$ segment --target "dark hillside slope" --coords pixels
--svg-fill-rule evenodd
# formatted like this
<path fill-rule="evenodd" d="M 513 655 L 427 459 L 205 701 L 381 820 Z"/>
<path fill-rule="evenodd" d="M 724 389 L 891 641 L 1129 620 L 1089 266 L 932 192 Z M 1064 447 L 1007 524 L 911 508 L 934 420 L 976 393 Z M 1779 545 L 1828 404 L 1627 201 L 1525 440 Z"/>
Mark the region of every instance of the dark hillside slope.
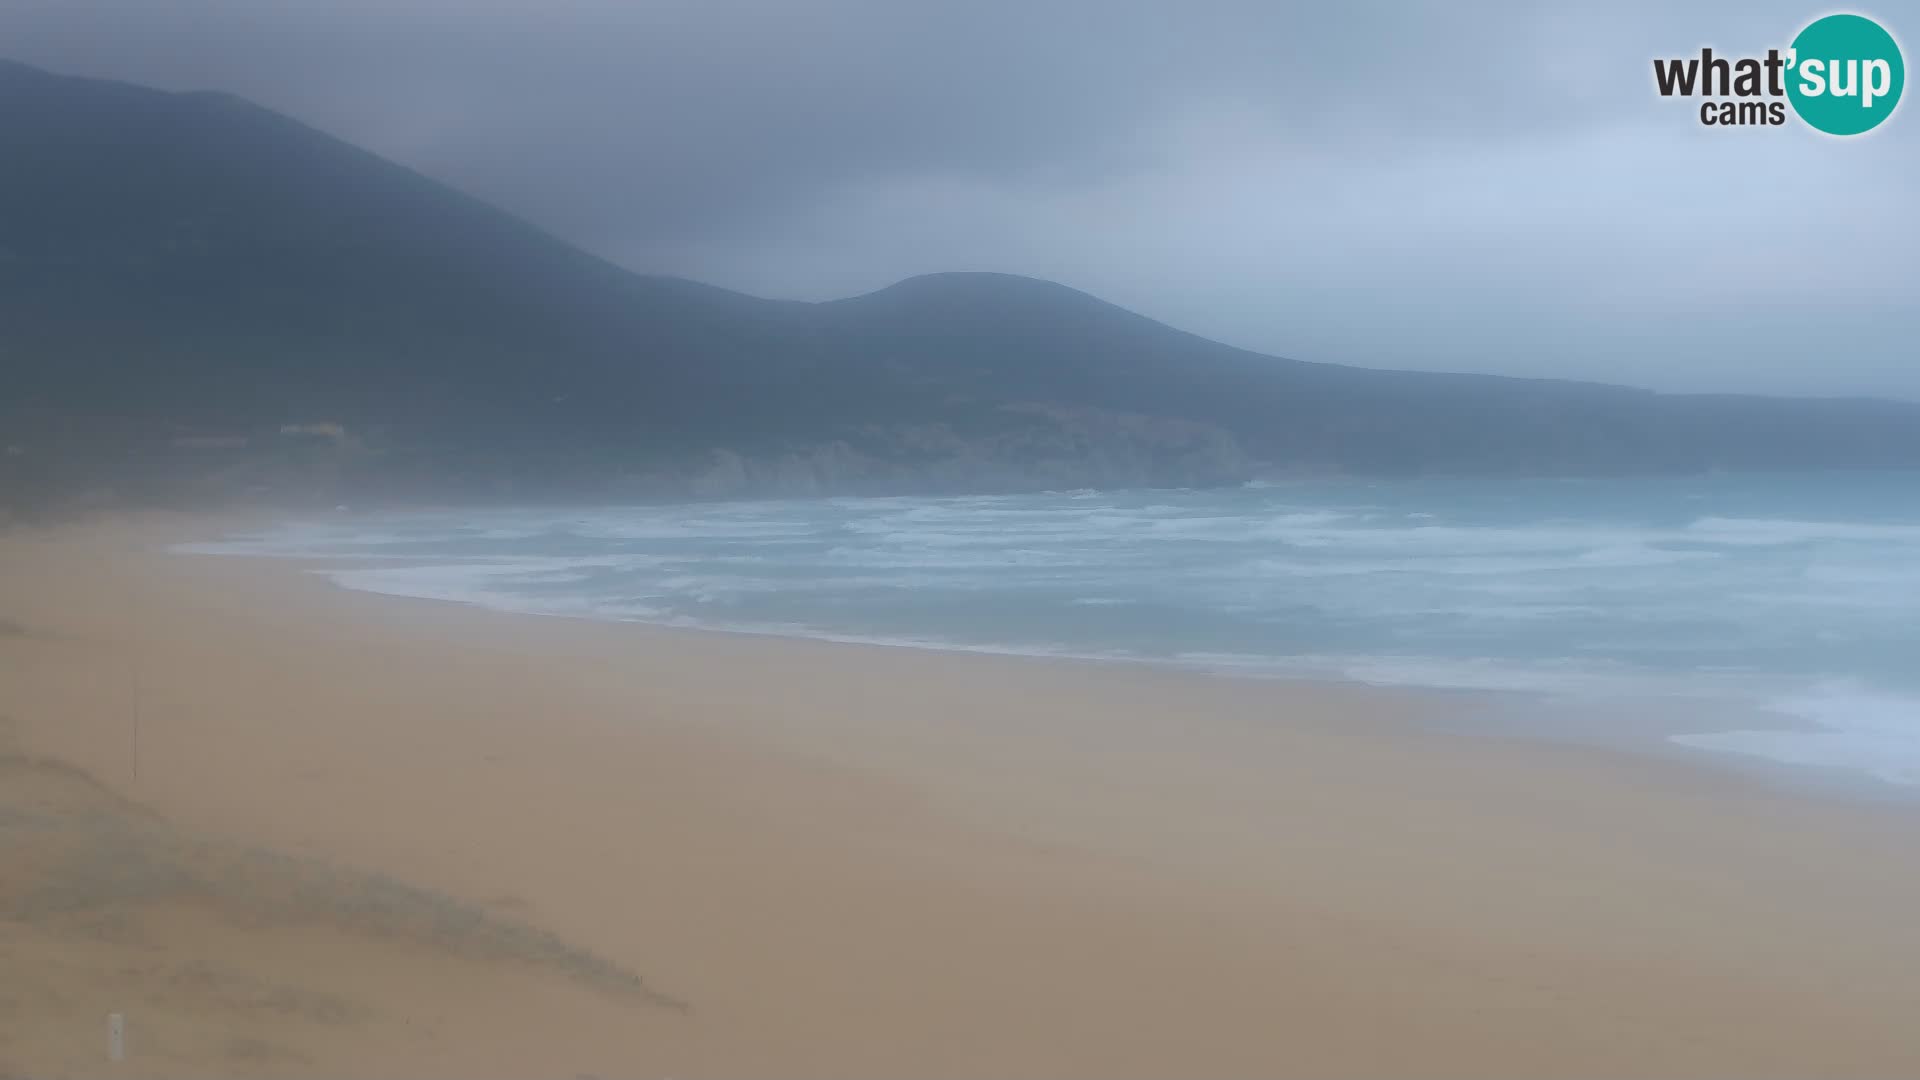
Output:
<path fill-rule="evenodd" d="M 1227 427 L 1262 460 L 1368 471 L 1529 472 L 1606 473 L 1704 469 L 1895 466 L 1920 462 L 1920 406 L 1894 402 L 1674 395 L 1583 382 L 1367 369 L 1283 359 L 1232 348 L 1167 326 L 1058 285 L 1008 275 L 959 273 L 918 277 L 869 295 L 820 306 L 845 354 L 893 357 L 890 371 L 932 381 L 956 393 L 1077 403 L 1202 420 Z"/>
<path fill-rule="evenodd" d="M 0 76 L 0 278 L 8 361 L 40 376 L 23 387 L 23 399 L 62 410 L 110 405 L 206 423 L 339 410 L 409 423 L 436 416 L 519 414 L 529 403 L 522 395 L 668 383 L 699 372 L 673 360 L 681 355 L 724 356 L 745 350 L 790 308 L 687 282 L 634 276 L 546 236 L 517 219 L 278 115 L 221 94 L 165 94 L 118 84 L 62 78 L 7 64 Z"/>

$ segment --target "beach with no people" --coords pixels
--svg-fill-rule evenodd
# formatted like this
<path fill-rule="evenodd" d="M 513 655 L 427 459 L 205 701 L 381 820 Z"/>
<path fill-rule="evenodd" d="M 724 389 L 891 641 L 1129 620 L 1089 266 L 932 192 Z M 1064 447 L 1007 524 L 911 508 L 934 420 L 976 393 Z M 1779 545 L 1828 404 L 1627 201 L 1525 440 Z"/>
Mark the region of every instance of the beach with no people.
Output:
<path fill-rule="evenodd" d="M 761 637 L 515 614 L 340 590 L 300 561 L 172 554 L 169 546 L 226 532 L 231 518 L 124 514 L 0 534 L 0 1075 L 31 1076 L 1314 1076 L 1897 1075 L 1919 1071 L 1920 887 L 1912 807 L 1787 790 L 1750 777 L 1598 748 L 1452 733 L 1428 720 L 1475 705 L 1471 696 Z M 125 1016 L 125 1063 L 106 1061 L 106 1016 Z"/>

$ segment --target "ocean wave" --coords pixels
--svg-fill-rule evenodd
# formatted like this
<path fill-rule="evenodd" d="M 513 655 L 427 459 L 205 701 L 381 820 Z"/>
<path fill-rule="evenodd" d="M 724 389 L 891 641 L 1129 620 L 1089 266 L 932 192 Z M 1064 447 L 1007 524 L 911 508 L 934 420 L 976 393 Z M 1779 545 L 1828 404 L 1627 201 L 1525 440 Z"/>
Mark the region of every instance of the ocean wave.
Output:
<path fill-rule="evenodd" d="M 1563 555 L 1535 555 L 1503 552 L 1474 555 L 1447 553 L 1411 554 L 1391 558 L 1347 559 L 1258 558 L 1237 565 L 1239 572 L 1252 576 L 1335 577 L 1361 575 L 1418 576 L 1422 575 L 1506 577 L 1562 571 L 1586 571 L 1662 566 L 1719 559 L 1715 552 L 1668 550 L 1641 544 L 1621 544 L 1569 552 Z"/>
<path fill-rule="evenodd" d="M 324 577 L 344 588 L 392 596 L 460 603 L 496 610 L 530 614 L 594 617 L 607 610 L 603 599 L 591 595 L 545 592 L 536 596 L 525 591 L 528 585 L 553 585 L 560 567 L 532 565 L 522 562 L 475 563 L 471 562 L 394 568 L 340 569 L 321 571 Z"/>
<path fill-rule="evenodd" d="M 1768 546 L 1826 541 L 1880 541 L 1920 545 L 1920 525 L 1906 524 L 1836 522 L 1790 519 L 1714 517 L 1698 518 L 1686 528 L 1687 535 L 1707 539 L 1719 544 Z"/>

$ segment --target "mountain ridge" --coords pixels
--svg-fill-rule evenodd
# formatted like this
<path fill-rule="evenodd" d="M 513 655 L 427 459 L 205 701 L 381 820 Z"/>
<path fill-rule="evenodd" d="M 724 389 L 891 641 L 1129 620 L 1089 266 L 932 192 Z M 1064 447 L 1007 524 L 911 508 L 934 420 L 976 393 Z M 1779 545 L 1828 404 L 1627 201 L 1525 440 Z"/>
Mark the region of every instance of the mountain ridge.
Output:
<path fill-rule="evenodd" d="M 0 369 L 12 391 L 0 405 L 0 502 L 101 487 L 141 499 L 216 494 L 521 497 L 537 489 L 593 498 L 1226 483 L 1282 472 L 1607 472 L 1920 465 L 1920 405 L 1879 400 L 1677 395 L 1577 381 L 1359 368 L 1274 357 L 1210 341 L 1054 282 L 984 271 L 920 275 L 862 295 L 817 303 L 765 299 L 684 279 L 633 273 L 493 206 L 278 113 L 220 92 L 166 92 L 0 63 L 0 299 Z M 340 430 L 330 447 L 281 431 Z"/>

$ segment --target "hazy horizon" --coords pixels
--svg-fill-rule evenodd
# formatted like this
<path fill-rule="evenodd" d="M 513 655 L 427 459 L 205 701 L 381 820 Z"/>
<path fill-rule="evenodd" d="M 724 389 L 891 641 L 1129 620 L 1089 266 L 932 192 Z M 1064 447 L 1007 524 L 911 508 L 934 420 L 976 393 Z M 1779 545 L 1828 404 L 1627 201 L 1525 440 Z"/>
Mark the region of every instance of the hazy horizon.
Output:
<path fill-rule="evenodd" d="M 27 0 L 0 12 L 7 55 L 61 73 L 235 93 L 463 189 L 634 271 L 686 277 L 762 296 L 814 300 L 860 294 L 921 273 L 983 269 L 1055 280 L 1188 331 L 1263 353 L 1337 364 L 1571 378 L 1678 390 L 1920 398 L 1912 257 L 1920 216 L 1908 194 L 1920 154 L 1905 114 L 1864 138 L 1828 139 L 1800 125 L 1716 131 L 1653 89 L 1649 60 L 1712 46 L 1729 54 L 1765 52 L 1822 12 L 1793 5 L 1498 7 L 1463 12 L 1422 5 L 1290 14 L 1251 4 L 1209 3 L 1169 21 L 1150 4 L 1020 4 L 913 13 L 859 0 L 795 10 L 772 4 L 447 4 L 434 0 L 270 8 L 224 0 L 68 4 Z"/>

